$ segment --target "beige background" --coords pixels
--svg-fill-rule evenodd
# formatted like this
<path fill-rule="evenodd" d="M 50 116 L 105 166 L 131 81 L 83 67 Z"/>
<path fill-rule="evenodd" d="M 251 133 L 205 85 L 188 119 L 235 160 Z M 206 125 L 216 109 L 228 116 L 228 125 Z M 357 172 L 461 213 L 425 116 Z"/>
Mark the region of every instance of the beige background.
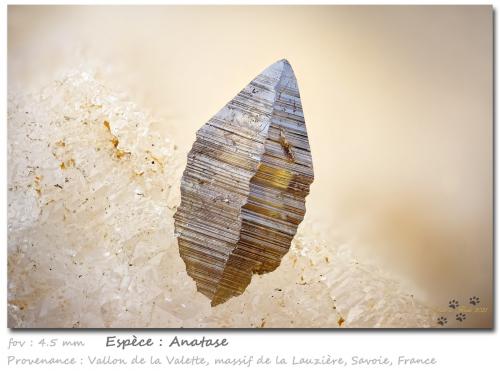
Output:
<path fill-rule="evenodd" d="M 194 139 L 195 131 L 265 67 L 281 58 L 289 59 L 297 75 L 312 148 L 316 179 L 307 203 L 307 217 L 315 221 L 334 243 L 349 244 L 360 259 L 373 260 L 407 285 L 416 297 L 434 306 L 445 308 L 449 299 L 456 298 L 465 304 L 472 295 L 481 296 L 481 305 L 488 308 L 488 314 L 471 318 L 466 326 L 490 326 L 492 315 L 492 11 L 490 6 L 434 7 L 94 7 L 54 7 L 10 6 L 9 10 L 8 41 L 9 87 L 27 90 L 53 80 L 64 69 L 88 64 L 106 66 L 102 73 L 117 87 L 124 90 L 143 107 L 150 109 L 181 151 L 187 153 Z"/>

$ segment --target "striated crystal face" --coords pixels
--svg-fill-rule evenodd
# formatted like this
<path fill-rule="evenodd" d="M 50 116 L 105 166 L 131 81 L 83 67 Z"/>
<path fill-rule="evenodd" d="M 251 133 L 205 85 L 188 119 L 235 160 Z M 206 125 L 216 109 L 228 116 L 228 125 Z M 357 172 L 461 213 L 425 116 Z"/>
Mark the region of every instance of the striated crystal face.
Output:
<path fill-rule="evenodd" d="M 297 81 L 288 60 L 280 60 L 266 69 L 252 81 L 197 132 L 196 140 L 189 154 L 181 185 L 181 203 L 175 215 L 175 222 L 180 254 L 186 264 L 187 273 L 196 281 L 198 290 L 211 299 L 212 306 L 222 303 L 233 296 L 240 295 L 249 284 L 254 273 L 262 274 L 275 270 L 290 247 L 291 242 L 305 213 L 305 200 L 314 177 L 311 154 Z"/>

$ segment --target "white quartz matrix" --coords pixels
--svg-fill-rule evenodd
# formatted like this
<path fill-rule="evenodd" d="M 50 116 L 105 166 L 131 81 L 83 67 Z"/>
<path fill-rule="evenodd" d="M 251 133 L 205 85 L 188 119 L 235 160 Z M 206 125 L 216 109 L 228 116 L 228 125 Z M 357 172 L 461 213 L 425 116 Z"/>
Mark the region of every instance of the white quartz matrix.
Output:
<path fill-rule="evenodd" d="M 213 327 L 300 328 L 323 327 L 435 327 L 435 313 L 419 303 L 383 272 L 354 259 L 347 246 L 324 242 L 307 216 L 280 267 L 271 273 L 254 277 L 244 294 L 212 309 L 208 298 L 197 292 L 195 284 L 187 274 L 179 253 L 173 226 L 173 214 L 180 201 L 179 184 L 186 155 L 177 152 L 173 143 L 153 129 L 158 126 L 144 110 L 109 89 L 90 72 L 79 70 L 67 73 L 66 77 L 30 94 L 10 91 L 8 108 L 8 327 L 82 328 L 119 327 L 133 328 L 152 327 Z"/>

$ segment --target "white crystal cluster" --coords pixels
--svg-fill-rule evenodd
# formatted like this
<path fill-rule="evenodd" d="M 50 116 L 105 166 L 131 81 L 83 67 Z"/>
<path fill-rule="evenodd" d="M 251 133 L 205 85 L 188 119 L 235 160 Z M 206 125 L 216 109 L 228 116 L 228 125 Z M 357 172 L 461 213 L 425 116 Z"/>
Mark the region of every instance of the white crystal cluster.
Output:
<path fill-rule="evenodd" d="M 173 214 L 180 201 L 179 186 L 185 155 L 178 153 L 171 142 L 157 131 L 151 117 L 122 96 L 111 91 L 90 72 L 76 71 L 33 94 L 9 93 L 8 114 L 8 297 L 9 327 L 322 327 L 434 327 L 436 314 L 418 302 L 383 272 L 355 260 L 346 245 L 340 246 L 322 241 L 307 216 L 280 267 L 270 274 L 254 277 L 244 294 L 212 309 L 208 299 L 198 292 L 179 255 L 173 227 Z"/>

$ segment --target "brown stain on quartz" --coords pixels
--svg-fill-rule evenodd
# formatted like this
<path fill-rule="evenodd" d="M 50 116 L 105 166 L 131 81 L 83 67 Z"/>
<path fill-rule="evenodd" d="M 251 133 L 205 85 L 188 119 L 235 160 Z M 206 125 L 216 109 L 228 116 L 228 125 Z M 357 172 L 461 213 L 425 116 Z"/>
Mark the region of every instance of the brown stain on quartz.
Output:
<path fill-rule="evenodd" d="M 111 136 L 111 140 L 110 141 L 112 145 L 114 150 L 114 154 L 117 159 L 121 159 L 131 154 L 131 152 L 125 151 L 119 148 L 118 147 L 119 143 L 119 139 L 112 133 L 110 123 L 109 121 L 105 120 L 103 123 L 104 127 L 108 130 Z"/>

